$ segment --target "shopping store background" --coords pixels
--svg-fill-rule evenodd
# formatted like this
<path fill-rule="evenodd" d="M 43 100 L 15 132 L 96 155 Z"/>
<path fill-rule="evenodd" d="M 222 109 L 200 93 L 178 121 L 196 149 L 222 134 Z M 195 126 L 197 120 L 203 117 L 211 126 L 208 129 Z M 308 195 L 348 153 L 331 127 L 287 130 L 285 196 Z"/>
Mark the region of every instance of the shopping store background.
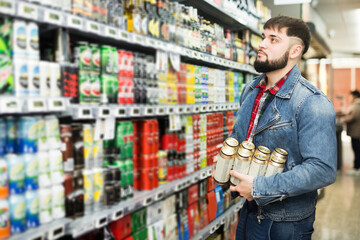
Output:
<path fill-rule="evenodd" d="M 159 0 L 52 0 L 0 0 L 0 239 L 182 239 L 234 239 L 238 212 L 245 199 L 231 199 L 229 186 L 216 185 L 211 176 L 213 160 L 232 130 L 243 85 L 259 75 L 253 68 L 265 21 L 272 16 L 283 14 L 301 18 L 309 24 L 312 34 L 311 48 L 299 65 L 303 74 L 329 97 L 338 112 L 348 105 L 349 90 L 360 89 L 360 61 L 357 57 L 360 53 L 360 2 L 356 0 L 320 0 L 316 1 L 254 0 L 181 0 L 177 1 Z M 347 176 L 346 171 L 352 167 L 352 153 L 348 137 L 344 133 L 342 126 L 338 124 L 338 175 L 336 183 L 320 192 L 314 239 L 360 239 L 358 198 L 359 176 Z"/>

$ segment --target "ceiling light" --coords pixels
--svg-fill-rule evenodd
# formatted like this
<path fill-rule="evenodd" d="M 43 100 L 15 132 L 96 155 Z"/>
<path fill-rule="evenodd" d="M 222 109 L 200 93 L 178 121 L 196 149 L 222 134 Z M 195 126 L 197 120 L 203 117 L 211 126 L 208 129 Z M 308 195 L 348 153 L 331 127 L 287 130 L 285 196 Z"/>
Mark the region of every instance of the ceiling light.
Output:
<path fill-rule="evenodd" d="M 296 4 L 309 3 L 312 1 L 310 0 L 274 0 L 274 5 L 285 5 Z"/>

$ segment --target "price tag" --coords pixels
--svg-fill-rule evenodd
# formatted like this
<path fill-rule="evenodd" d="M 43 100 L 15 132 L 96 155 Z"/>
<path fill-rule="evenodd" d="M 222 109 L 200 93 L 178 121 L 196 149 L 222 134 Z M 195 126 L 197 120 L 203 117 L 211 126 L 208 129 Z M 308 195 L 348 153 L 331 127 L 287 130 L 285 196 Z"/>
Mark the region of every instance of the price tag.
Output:
<path fill-rule="evenodd" d="M 27 102 L 27 108 L 28 112 L 43 112 L 47 110 L 46 107 L 46 103 L 44 99 L 37 99 L 33 98 L 35 99 L 28 99 Z"/>
<path fill-rule="evenodd" d="M 208 172 L 205 171 L 201 172 L 200 177 L 201 180 L 205 179 L 207 177 L 207 173 Z"/>
<path fill-rule="evenodd" d="M 208 112 L 212 112 L 213 110 L 212 105 L 208 104 L 207 106 L 207 110 Z"/>
<path fill-rule="evenodd" d="M 222 111 L 226 108 L 225 107 L 224 104 L 221 104 L 219 107 L 221 112 Z"/>
<path fill-rule="evenodd" d="M 92 221 L 86 221 L 88 222 L 77 224 L 75 221 L 73 225 L 74 227 L 74 228 L 72 232 L 72 236 L 75 238 L 84 234 L 85 233 L 90 231 L 94 229 L 94 222 Z"/>
<path fill-rule="evenodd" d="M 199 54 L 199 58 L 197 59 L 203 60 L 204 58 L 204 54 L 200 52 Z"/>
<path fill-rule="evenodd" d="M 210 55 L 206 54 L 204 54 L 203 60 L 207 62 L 212 62 L 212 57 Z"/>
<path fill-rule="evenodd" d="M 74 114 L 76 115 L 75 118 L 82 119 L 91 119 L 93 118 L 92 109 L 89 107 L 78 107 L 77 110 L 78 111 Z"/>
<path fill-rule="evenodd" d="M 185 55 L 189 57 L 192 57 L 192 51 L 189 49 L 185 49 Z"/>
<path fill-rule="evenodd" d="M 212 176 L 212 169 L 208 169 L 210 170 L 207 170 L 207 176 Z"/>
<path fill-rule="evenodd" d="M 227 104 L 225 105 L 224 106 L 224 110 L 229 110 L 229 105 Z"/>
<path fill-rule="evenodd" d="M 160 48 L 165 51 L 168 51 L 168 43 L 166 42 L 161 41 L 161 47 Z"/>
<path fill-rule="evenodd" d="M 221 219 L 220 223 L 222 226 L 225 222 L 225 217 Z"/>
<path fill-rule="evenodd" d="M 48 234 L 47 238 L 51 240 L 52 239 L 57 239 L 65 235 L 65 227 L 63 224 L 62 226 L 58 226 L 55 228 L 49 231 Z"/>
<path fill-rule="evenodd" d="M 161 200 L 164 196 L 163 192 L 158 192 L 155 197 L 155 201 L 157 201 Z"/>
<path fill-rule="evenodd" d="M 172 131 L 177 131 L 181 130 L 181 122 L 180 115 L 178 114 L 171 114 L 169 117 L 169 130 Z"/>
<path fill-rule="evenodd" d="M 104 138 L 105 140 L 109 140 L 114 139 L 115 129 L 115 118 L 113 117 L 109 117 L 105 118 L 105 123 Z"/>
<path fill-rule="evenodd" d="M 130 106 L 130 116 L 140 116 L 140 108 L 136 106 L 132 106 L 131 108 Z"/>
<path fill-rule="evenodd" d="M 42 233 L 37 234 L 39 235 L 29 237 L 28 239 L 31 240 L 41 240 L 45 239 L 45 236 L 44 235 L 46 234 Z"/>
<path fill-rule="evenodd" d="M 159 107 L 156 107 L 156 115 L 165 115 L 165 108 L 161 106 L 157 106 Z"/>
<path fill-rule="evenodd" d="M 7 14 L 14 15 L 15 15 L 15 1 L 11 0 L 0 0 L 0 12 Z"/>
<path fill-rule="evenodd" d="M 153 198 L 151 197 L 149 197 L 144 200 L 142 205 L 145 207 L 151 205 L 152 201 L 153 203 Z"/>
<path fill-rule="evenodd" d="M 118 37 L 118 33 L 116 28 L 110 26 L 106 26 L 105 29 L 105 34 L 108 38 L 109 37 L 116 39 Z"/>
<path fill-rule="evenodd" d="M 192 111 L 193 113 L 197 113 L 200 112 L 200 106 L 196 105 L 197 106 L 193 106 L 193 110 Z"/>
<path fill-rule="evenodd" d="M 49 9 L 46 9 L 44 13 L 44 20 L 45 22 L 57 25 L 62 25 L 63 23 L 63 16 L 61 12 Z"/>
<path fill-rule="evenodd" d="M 145 107 L 144 108 L 144 114 L 145 116 L 149 116 L 154 115 L 154 108 L 152 107 L 147 106 Z"/>
<path fill-rule="evenodd" d="M 194 176 L 192 180 L 193 183 L 197 183 L 199 181 L 199 177 L 198 176 Z"/>
<path fill-rule="evenodd" d="M 206 105 L 202 105 L 201 108 L 201 112 L 206 112 L 207 110 L 207 106 Z"/>
<path fill-rule="evenodd" d="M 133 36 L 128 32 L 123 30 L 119 30 L 118 33 L 118 38 L 121 40 L 129 42 L 131 41 L 131 37 L 129 36 Z"/>
<path fill-rule="evenodd" d="M 100 24 L 96 22 L 92 21 L 86 21 L 86 29 L 88 32 L 100 35 Z"/>
<path fill-rule="evenodd" d="M 111 116 L 111 109 L 108 107 L 100 107 L 99 106 L 98 111 L 97 117 L 100 118 L 107 118 Z"/>
<path fill-rule="evenodd" d="M 195 51 L 192 51 L 192 57 L 196 59 L 200 58 L 199 57 L 199 53 Z"/>
<path fill-rule="evenodd" d="M 184 110 L 185 113 L 191 113 L 191 107 L 190 106 L 186 106 Z"/>
<path fill-rule="evenodd" d="M 217 64 L 218 62 L 218 58 L 217 57 L 213 57 L 212 60 L 212 62 Z"/>
<path fill-rule="evenodd" d="M 216 230 L 219 229 L 220 225 L 221 227 L 220 223 L 217 223 L 215 226 Z"/>
<path fill-rule="evenodd" d="M 48 99 L 48 110 L 51 111 L 64 111 L 66 110 L 65 101 L 65 100 L 60 98 L 56 99 L 57 98 L 53 99 Z"/>
<path fill-rule="evenodd" d="M 153 39 L 149 37 L 147 37 L 146 40 L 147 45 L 151 47 L 156 47 L 156 41 Z"/>
<path fill-rule="evenodd" d="M 175 111 L 174 107 L 170 106 L 166 108 L 166 114 L 171 114 L 175 113 Z"/>
<path fill-rule="evenodd" d="M 136 203 L 132 203 L 134 204 L 129 205 L 127 209 L 127 213 L 130 213 L 134 211 Z"/>
<path fill-rule="evenodd" d="M 183 186 L 183 183 L 180 183 L 175 186 L 175 190 L 176 192 L 181 190 Z"/>
<path fill-rule="evenodd" d="M 118 220 L 119 219 L 123 217 L 124 213 L 123 209 L 118 209 L 120 210 L 117 210 L 113 213 L 111 217 L 112 221 Z"/>
<path fill-rule="evenodd" d="M 108 224 L 108 218 L 105 214 L 105 216 L 101 216 L 96 219 L 95 222 L 95 227 L 99 229 L 100 228 Z"/>
<path fill-rule="evenodd" d="M 214 105 L 213 110 L 214 108 L 215 113 L 216 112 L 219 110 L 219 105 Z"/>
<path fill-rule="evenodd" d="M 142 36 L 137 34 L 133 34 L 133 39 L 134 43 L 141 45 L 144 45 L 145 40 Z"/>
<path fill-rule="evenodd" d="M 216 230 L 216 225 L 215 225 L 213 226 L 212 226 L 210 230 L 210 234 L 213 234 Z"/>
<path fill-rule="evenodd" d="M 126 117 L 127 113 L 126 109 L 128 108 L 125 107 L 120 107 L 116 108 L 115 112 L 115 116 L 118 117 Z"/>
<path fill-rule="evenodd" d="M 21 112 L 22 108 L 21 100 L 17 98 L 3 98 L 5 99 L 0 99 L 0 113 L 17 113 Z"/>
<path fill-rule="evenodd" d="M 69 14 L 67 17 L 67 25 L 68 27 L 77 29 L 82 30 L 83 28 L 83 19 L 79 17 L 72 15 Z"/>
<path fill-rule="evenodd" d="M 18 16 L 34 20 L 38 20 L 38 8 L 36 5 L 22 2 L 19 2 L 18 5 Z"/>
<path fill-rule="evenodd" d="M 177 111 L 177 113 L 181 114 L 184 113 L 184 107 L 182 106 L 178 106 Z"/>

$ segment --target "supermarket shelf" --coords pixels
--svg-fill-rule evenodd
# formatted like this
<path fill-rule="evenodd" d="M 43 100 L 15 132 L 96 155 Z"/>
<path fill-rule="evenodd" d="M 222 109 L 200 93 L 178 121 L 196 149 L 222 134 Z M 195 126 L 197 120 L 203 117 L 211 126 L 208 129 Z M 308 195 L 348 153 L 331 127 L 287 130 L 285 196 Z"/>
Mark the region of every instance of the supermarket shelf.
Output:
<path fill-rule="evenodd" d="M 15 114 L 19 113 L 23 114 L 32 113 L 59 112 L 67 111 L 66 110 L 69 104 L 69 100 L 64 97 L 27 97 L 5 96 L 0 98 L 0 115 L 5 114 Z"/>
<path fill-rule="evenodd" d="M 212 174 L 212 166 L 208 166 L 190 175 L 178 180 L 162 185 L 155 189 L 150 191 L 134 191 L 134 197 L 111 207 L 77 219 L 67 224 L 66 233 L 73 236 L 75 238 L 85 234 L 95 229 L 100 228 L 108 224 L 109 222 L 114 221 L 137 210 L 150 205 L 155 202 L 156 202 L 197 182 L 204 179 Z"/>
<path fill-rule="evenodd" d="M 261 36 L 261 34 L 259 30 L 255 27 L 251 26 L 249 22 L 248 21 L 249 18 L 247 13 L 245 12 L 241 15 L 233 14 L 218 6 L 212 1 L 214 0 L 203 0 L 191 1 L 187 0 L 186 3 L 195 7 L 209 15 L 214 18 L 219 20 L 220 22 L 225 24 L 229 29 L 248 29 L 252 31 L 254 33 L 260 36 Z"/>
<path fill-rule="evenodd" d="M 23 239 L 32 240 L 40 240 L 49 239 L 47 240 L 57 239 L 65 235 L 65 226 L 73 221 L 70 219 L 63 218 L 52 222 L 47 224 L 42 225 L 36 228 L 30 229 L 28 230 L 23 233 L 14 235 L 6 239 L 11 240 L 25 240 Z"/>
<path fill-rule="evenodd" d="M 0 13 L 43 23 L 74 29 L 84 34 L 90 34 L 94 35 L 98 38 L 112 39 L 148 48 L 159 49 L 164 51 L 173 53 L 203 62 L 225 67 L 254 74 L 258 74 L 252 66 L 214 56 L 198 51 L 196 51 L 163 41 L 146 36 L 136 34 L 121 30 L 117 28 L 97 22 L 78 16 L 43 6 L 17 0 L 0 0 Z M 207 1 L 200 1 L 203 2 L 208 2 L 209 5 L 214 5 Z"/>
<path fill-rule="evenodd" d="M 89 105 L 71 104 L 69 108 L 71 117 L 76 120 L 89 119 L 105 118 L 109 117 L 122 118 L 148 117 L 153 116 L 158 116 L 176 114 L 187 114 L 198 113 L 213 112 L 224 111 L 237 110 L 239 107 L 239 103 L 225 103 L 221 104 L 208 104 L 180 105 L 115 105 L 98 105 L 100 106 Z"/>
<path fill-rule="evenodd" d="M 215 232 L 219 227 L 225 223 L 225 218 L 235 213 L 236 214 L 242 207 L 245 202 L 245 198 L 241 198 L 238 202 L 233 205 L 222 214 L 213 221 L 206 227 L 201 230 L 200 231 L 197 235 L 192 238 L 192 240 L 201 240 L 205 239 Z"/>

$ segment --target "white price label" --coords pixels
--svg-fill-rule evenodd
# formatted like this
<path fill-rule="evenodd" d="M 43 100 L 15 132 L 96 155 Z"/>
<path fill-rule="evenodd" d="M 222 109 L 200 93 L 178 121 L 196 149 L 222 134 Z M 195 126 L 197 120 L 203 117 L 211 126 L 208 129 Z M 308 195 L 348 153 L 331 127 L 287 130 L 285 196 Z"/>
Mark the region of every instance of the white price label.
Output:
<path fill-rule="evenodd" d="M 114 211 L 114 212 L 111 217 L 112 220 L 114 221 L 119 219 L 123 217 L 124 213 L 124 211 L 121 207 L 121 209 Z"/>
<path fill-rule="evenodd" d="M 74 230 L 72 232 L 72 236 L 75 237 L 80 236 L 85 233 L 89 231 L 94 229 L 94 225 L 93 221 L 89 221 L 85 223 L 75 224 L 74 225 Z"/>
<path fill-rule="evenodd" d="M 100 24 L 96 22 L 92 21 L 87 21 L 86 24 L 86 29 L 88 32 L 100 35 Z"/>
<path fill-rule="evenodd" d="M 107 37 L 116 38 L 118 37 L 118 33 L 116 28 L 108 26 L 106 26 L 105 29 L 105 34 Z"/>
<path fill-rule="evenodd" d="M 109 140 L 114 139 L 115 129 L 115 118 L 113 117 L 109 117 L 105 119 L 105 127 L 104 138 L 105 140 Z"/>
<path fill-rule="evenodd" d="M 18 5 L 18 16 L 34 20 L 38 20 L 38 8 L 36 5 L 22 2 L 19 2 Z"/>
<path fill-rule="evenodd" d="M 120 107 L 116 108 L 115 112 L 115 116 L 118 117 L 125 117 L 127 114 L 126 107 Z"/>
<path fill-rule="evenodd" d="M 7 14 L 14 15 L 15 13 L 15 2 L 12 0 L 0 0 L 0 12 Z"/>
<path fill-rule="evenodd" d="M 155 201 L 159 201 L 160 200 L 164 197 L 164 193 L 162 192 L 158 192 L 155 197 Z"/>
<path fill-rule="evenodd" d="M 144 106 L 144 114 L 145 116 L 149 116 L 154 115 L 154 109 L 155 108 L 146 106 L 145 108 Z"/>
<path fill-rule="evenodd" d="M 48 99 L 48 110 L 51 111 L 65 111 L 66 109 L 65 103 L 64 99 Z"/>
<path fill-rule="evenodd" d="M 21 112 L 21 100 L 16 98 L 8 98 L 4 99 L 1 99 L 0 102 L 0 113 L 17 113 Z"/>
<path fill-rule="evenodd" d="M 163 115 L 167 112 L 165 112 L 165 108 L 163 107 L 156 107 L 156 114 L 159 115 Z"/>
<path fill-rule="evenodd" d="M 45 22 L 57 25 L 62 25 L 63 21 L 63 16 L 61 12 L 49 9 L 46 9 L 44 13 L 44 20 Z"/>
<path fill-rule="evenodd" d="M 141 45 L 143 45 L 145 41 L 143 37 L 137 34 L 133 34 L 133 37 L 134 43 Z"/>
<path fill-rule="evenodd" d="M 93 118 L 92 111 L 93 110 L 89 107 L 79 107 L 77 110 L 77 118 L 82 119 L 89 119 Z"/>
<path fill-rule="evenodd" d="M 98 217 L 95 222 L 95 226 L 96 228 L 100 228 L 108 224 L 108 219 L 106 215 L 104 216 Z"/>
<path fill-rule="evenodd" d="M 178 114 L 171 114 L 169 117 L 169 130 L 172 131 L 177 131 L 181 130 L 181 122 L 180 115 Z"/>
<path fill-rule="evenodd" d="M 111 116 L 111 109 L 108 107 L 99 107 L 98 110 L 98 116 L 96 117 L 101 118 L 106 118 Z"/>
<path fill-rule="evenodd" d="M 83 19 L 79 17 L 72 15 L 68 15 L 67 20 L 67 25 L 68 27 L 77 29 L 82 30 L 83 28 Z"/>
<path fill-rule="evenodd" d="M 119 30 L 118 37 L 120 40 L 125 40 L 123 41 L 131 42 L 132 40 L 132 36 L 129 32 L 121 30 Z"/>
<path fill-rule="evenodd" d="M 130 116 L 140 116 L 140 108 L 135 106 L 134 107 L 130 107 Z"/>
<path fill-rule="evenodd" d="M 149 197 L 144 200 L 142 205 L 144 206 L 148 206 L 151 205 L 152 201 L 153 203 L 153 198 L 151 197 Z"/>
<path fill-rule="evenodd" d="M 63 224 L 62 226 L 58 226 L 55 228 L 49 231 L 47 238 L 50 239 L 57 239 L 65 235 L 65 227 Z"/>
<path fill-rule="evenodd" d="M 30 112 L 42 112 L 46 111 L 46 103 L 44 99 L 28 99 L 27 102 L 27 110 Z"/>
<path fill-rule="evenodd" d="M 148 46 L 156 48 L 156 41 L 153 39 L 149 37 L 147 38 L 146 39 L 146 43 Z"/>
<path fill-rule="evenodd" d="M 95 126 L 94 136 L 94 140 L 96 141 L 104 139 L 104 137 L 105 121 L 102 119 L 96 119 Z"/>

